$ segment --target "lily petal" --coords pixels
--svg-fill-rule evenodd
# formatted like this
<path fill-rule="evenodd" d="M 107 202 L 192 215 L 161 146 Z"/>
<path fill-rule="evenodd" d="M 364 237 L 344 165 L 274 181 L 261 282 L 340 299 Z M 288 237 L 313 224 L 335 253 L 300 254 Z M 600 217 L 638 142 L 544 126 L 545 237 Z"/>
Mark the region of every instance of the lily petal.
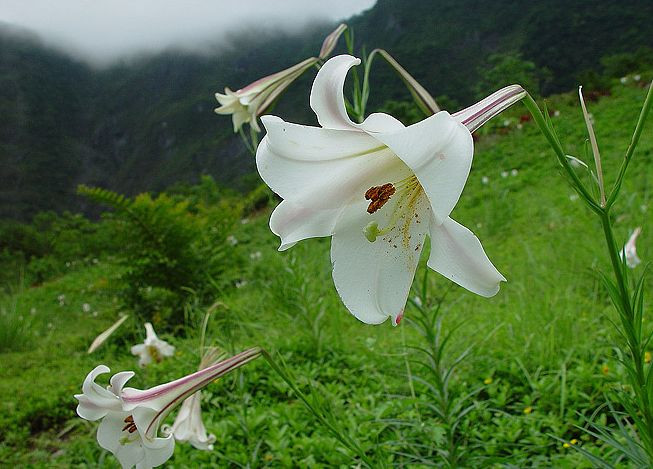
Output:
<path fill-rule="evenodd" d="M 345 107 L 344 94 L 343 90 L 345 79 L 349 69 L 354 66 L 360 64 L 360 59 L 347 55 L 339 55 L 326 62 L 318 72 L 313 85 L 310 96 L 310 106 L 314 111 L 321 126 L 325 128 L 346 130 L 350 130 L 356 126 L 349 117 Z"/>
<path fill-rule="evenodd" d="M 380 142 L 360 131 L 350 131 L 319 128 L 287 123 L 277 117 L 264 116 L 262 120 L 268 132 L 258 147 L 256 159 L 260 176 L 275 193 L 297 205 L 319 209 L 332 209 L 339 208 L 362 190 L 362 194 L 382 175 L 398 172 L 404 166 L 398 158 Z"/>
<path fill-rule="evenodd" d="M 79 394 L 75 395 L 79 402 L 76 410 L 79 416 L 85 419 L 92 421 L 97 420 L 105 416 L 110 410 L 121 410 L 121 405 L 119 397 L 110 391 L 95 383 L 95 379 L 102 374 L 108 373 L 110 370 L 106 365 L 99 365 L 88 374 L 83 384 L 82 388 L 83 394 Z"/>
<path fill-rule="evenodd" d="M 499 90 L 475 104 L 467 108 L 453 114 L 454 118 L 466 126 L 470 132 L 473 132 L 501 112 L 520 100 L 528 93 L 519 85 L 513 84 Z"/>
<path fill-rule="evenodd" d="M 110 386 L 108 389 L 115 395 L 119 396 L 123 388 L 127 381 L 131 379 L 135 374 L 133 371 L 126 371 L 117 373 L 111 378 L 110 382 Z"/>
<path fill-rule="evenodd" d="M 342 210 L 341 208 L 335 209 L 326 209 L 322 210 L 309 208 L 294 204 L 286 200 L 284 200 L 276 207 L 271 216 L 270 221 L 270 228 L 272 232 L 281 238 L 281 244 L 278 251 L 283 251 L 290 248 L 300 240 L 317 237 L 323 237 L 332 235 L 337 220 Z"/>
<path fill-rule="evenodd" d="M 442 111 L 420 122 L 393 133 L 373 133 L 374 137 L 385 144 L 414 172 L 428 197 L 437 223 L 442 223 L 451 212 L 459 199 L 470 171 L 473 157 L 473 142 L 470 132 L 462 125 L 456 122 L 446 111 Z"/>
<path fill-rule="evenodd" d="M 97 431 L 97 439 L 100 446 L 105 449 L 113 453 L 120 463 L 123 468 L 131 468 L 142 461 L 145 456 L 145 452 L 138 438 L 130 442 L 121 443 L 122 439 L 128 437 L 128 433 L 123 431 L 125 424 L 125 419 L 130 414 L 126 412 L 110 412 L 101 422 Z"/>
<path fill-rule="evenodd" d="M 496 269 L 487 256 L 478 238 L 468 229 L 450 218 L 448 218 L 441 224 L 432 221 L 430 228 L 431 246 L 430 256 L 428 260 L 428 266 L 454 282 L 472 292 L 489 298 L 498 292 L 500 282 L 506 281 L 505 277 Z"/>
<path fill-rule="evenodd" d="M 172 455 L 174 453 L 175 443 L 174 439 L 172 435 L 169 435 L 163 438 L 159 437 L 153 441 L 149 442 L 146 440 L 143 441 L 147 448 L 144 459 L 137 467 L 136 469 L 147 469 L 159 466 L 165 463 Z"/>
<path fill-rule="evenodd" d="M 421 191 L 410 203 L 414 204 L 415 210 L 401 210 L 401 204 L 410 202 L 394 196 L 381 209 L 370 215 L 366 210 L 367 201 L 354 202 L 345 209 L 336 226 L 331 248 L 331 258 L 333 265 L 333 277 L 336 288 L 343 302 L 352 314 L 364 323 L 377 324 L 384 322 L 389 316 L 393 318 L 394 325 L 401 318 L 419 259 L 430 217 L 427 199 Z M 371 222 L 376 222 L 379 227 L 396 226 L 391 231 L 371 242 L 364 236 L 363 229 Z M 393 219 L 398 212 L 402 214 L 399 219 Z"/>

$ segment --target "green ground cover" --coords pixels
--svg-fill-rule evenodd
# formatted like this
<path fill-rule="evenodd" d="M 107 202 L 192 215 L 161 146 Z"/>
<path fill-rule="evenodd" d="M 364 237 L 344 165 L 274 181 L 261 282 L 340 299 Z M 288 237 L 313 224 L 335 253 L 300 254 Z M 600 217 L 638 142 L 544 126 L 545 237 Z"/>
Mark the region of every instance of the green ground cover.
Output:
<path fill-rule="evenodd" d="M 446 292 L 442 307 L 444 330 L 454 330 L 445 363 L 472 347 L 451 380 L 450 393 L 454 398 L 473 392 L 472 407 L 455 432 L 462 467 L 590 467 L 574 445 L 609 458 L 609 450 L 578 428 L 605 403 L 607 392 L 624 391 L 622 370 L 611 349 L 613 309 L 595 271 L 609 269 L 598 226 L 562 178 L 552 152 L 532 121 L 519 123 L 524 110 L 519 104 L 480 136 L 469 181 L 452 217 L 476 232 L 493 262 L 508 280 L 498 295 L 488 300 L 471 294 L 435 274 L 428 275 L 429 296 L 421 302 L 434 306 Z M 236 241 L 224 262 L 237 258 L 228 288 L 221 285 L 207 303 L 218 301 L 207 335 L 211 342 L 232 353 L 257 344 L 281 356 L 300 386 L 326 403 L 345 430 L 363 446 L 371 459 L 405 467 L 441 465 L 438 450 L 446 446 L 446 430 L 432 409 L 426 372 L 412 361 L 423 341 L 409 320 L 417 311 L 410 305 L 400 326 L 360 324 L 340 303 L 330 278 L 329 240 L 308 240 L 284 253 L 276 252 L 277 240 L 267 227 L 271 206 L 250 211 L 230 232 Z M 2 299 L 0 322 L 0 462 L 21 467 L 118 467 L 116 460 L 95 443 L 95 424 L 76 418 L 73 394 L 79 392 L 85 375 L 100 362 L 114 371 L 137 369 L 132 387 L 149 387 L 194 371 L 198 362 L 198 326 L 208 299 L 186 302 L 187 327 L 167 330 L 159 335 L 177 347 L 175 356 L 140 371 L 128 348 L 141 341 L 144 332 L 137 311 L 126 309 L 122 300 L 124 265 L 108 254 L 95 259 L 72 259 L 67 271 L 34 286 L 18 281 Z M 353 467 L 357 459 L 323 428 L 263 360 L 259 360 L 203 390 L 204 424 L 218 439 L 213 452 L 202 452 L 180 443 L 166 467 L 199 467 L 213 462 L 218 467 Z M 635 84 L 616 84 L 608 97 L 589 103 L 604 161 L 604 172 L 609 186 L 629 140 L 646 91 Z M 653 257 L 651 182 L 653 178 L 653 138 L 648 124 L 626 181 L 614 225 L 622 243 L 637 225 L 643 228 L 637 250 L 645 262 Z M 575 94 L 556 96 L 547 103 L 567 152 L 585 159 L 585 131 Z M 92 356 L 85 352 L 91 341 L 123 312 L 132 317 Z M 596 418 L 610 424 L 604 411 Z"/>

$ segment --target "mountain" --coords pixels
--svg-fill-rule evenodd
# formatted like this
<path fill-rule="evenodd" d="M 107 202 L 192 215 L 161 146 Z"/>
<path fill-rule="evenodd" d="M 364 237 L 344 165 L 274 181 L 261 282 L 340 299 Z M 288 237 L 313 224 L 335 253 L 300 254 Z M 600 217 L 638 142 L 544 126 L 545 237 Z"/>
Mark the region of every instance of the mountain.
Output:
<path fill-rule="evenodd" d="M 154 57 L 143 57 L 99 71 L 45 46 L 34 36 L 0 24 L 0 218 L 28 219 L 41 210 L 89 210 L 84 201 L 74 194 L 78 183 L 98 185 L 129 194 L 147 190 L 158 191 L 178 181 L 196 181 L 201 174 L 210 174 L 222 184 L 245 190 L 255 182 L 254 163 L 231 128 L 230 118 L 213 114 L 216 104 L 213 94 L 226 86 L 237 88 L 317 53 L 322 39 L 334 25 L 315 24 L 299 35 L 242 31 L 241 36 L 211 57 L 171 51 Z M 640 46 L 653 46 L 647 19 L 653 16 L 653 2 L 640 0 L 626 2 L 573 0 L 538 2 L 458 0 L 379 0 L 373 8 L 350 19 L 358 46 L 387 48 L 435 96 L 447 95 L 450 106 L 468 104 L 482 88 L 484 72 L 491 64 L 492 53 L 514 53 L 535 64 L 535 73 L 551 75 L 540 91 L 544 94 L 567 90 L 576 85 L 581 72 L 600 69 L 602 56 L 629 52 Z M 307 104 L 312 75 L 307 74 L 289 91 L 274 112 L 297 122 L 316 123 Z M 389 100 L 404 100 L 409 96 L 395 75 L 379 61 L 373 70 L 371 105 L 378 107 Z"/>

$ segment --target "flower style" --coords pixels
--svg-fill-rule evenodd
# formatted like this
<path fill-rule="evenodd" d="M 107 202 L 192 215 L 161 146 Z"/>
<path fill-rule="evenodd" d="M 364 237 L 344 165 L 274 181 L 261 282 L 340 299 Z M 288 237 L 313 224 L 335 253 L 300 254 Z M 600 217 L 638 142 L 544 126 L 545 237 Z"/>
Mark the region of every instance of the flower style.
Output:
<path fill-rule="evenodd" d="M 175 420 L 172 426 L 166 426 L 162 427 L 162 433 L 172 434 L 176 441 L 184 442 L 188 442 L 197 449 L 202 450 L 213 450 L 213 444 L 217 438 L 212 434 L 208 435 L 201 416 L 201 390 L 197 392 L 185 399 Z M 218 361 L 220 356 L 219 351 L 215 348 L 211 347 L 203 356 L 199 366 L 199 370 L 205 369 Z"/>
<path fill-rule="evenodd" d="M 175 347 L 165 341 L 158 338 L 153 328 L 152 324 L 148 322 L 149 323 L 145 323 L 146 334 L 146 338 L 143 344 L 139 344 L 132 347 L 130 352 L 134 355 L 139 355 L 139 366 L 143 367 L 149 365 L 152 361 L 159 362 L 164 358 L 174 355 Z"/>
<path fill-rule="evenodd" d="M 641 227 L 637 227 L 633 232 L 625 245 L 623 249 L 620 253 L 622 260 L 625 256 L 626 265 L 630 268 L 633 269 L 638 266 L 641 262 L 637 254 L 636 249 L 636 241 L 641 232 Z"/>
<path fill-rule="evenodd" d="M 158 433 L 160 424 L 170 412 L 185 399 L 210 383 L 217 378 L 257 358 L 261 352 L 259 348 L 253 348 L 183 378 L 145 390 L 140 390 L 124 387 L 127 381 L 135 375 L 130 371 L 117 373 L 111 378 L 109 387 L 105 388 L 95 383 L 96 377 L 110 371 L 108 367 L 100 365 L 90 372 L 82 385 L 82 394 L 74 395 L 78 401 L 77 414 L 84 419 L 92 421 L 101 420 L 97 433 L 98 444 L 116 456 L 123 468 L 147 469 L 161 465 L 173 455 L 175 442 L 172 433 L 159 438 Z"/>
<path fill-rule="evenodd" d="M 525 91 L 516 84 L 498 91 L 476 104 L 452 115 L 443 110 L 418 123 L 407 127 L 391 116 L 379 113 L 370 115 L 362 124 L 352 123 L 345 108 L 343 85 L 349 69 L 361 61 L 351 56 L 343 55 L 330 59 L 318 72 L 311 92 L 310 103 L 321 127 L 312 127 L 288 123 L 275 116 L 263 116 L 262 121 L 267 131 L 257 150 L 257 167 L 263 180 L 284 199 L 274 211 L 270 221 L 271 230 L 281 238 L 280 250 L 288 249 L 300 240 L 315 237 L 332 236 L 331 256 L 335 286 L 345 305 L 358 319 L 366 323 L 377 324 L 391 317 L 395 325 L 400 322 L 426 235 L 432 239 L 428 266 L 472 292 L 488 297 L 497 293 L 503 277 L 489 260 L 476 236 L 469 230 L 449 217 L 462 192 L 471 167 L 473 148 L 471 133 L 501 111 L 525 96 Z"/>

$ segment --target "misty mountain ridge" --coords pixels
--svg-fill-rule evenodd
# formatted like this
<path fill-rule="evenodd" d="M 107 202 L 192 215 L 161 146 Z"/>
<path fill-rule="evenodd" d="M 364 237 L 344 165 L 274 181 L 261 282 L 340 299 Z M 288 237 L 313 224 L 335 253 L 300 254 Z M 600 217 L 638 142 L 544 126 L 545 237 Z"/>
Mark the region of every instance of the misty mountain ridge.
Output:
<path fill-rule="evenodd" d="M 178 181 L 196 182 L 201 174 L 210 174 L 221 184 L 243 190 L 255 184 L 254 161 L 233 131 L 229 117 L 215 115 L 214 93 L 227 86 L 236 89 L 258 78 L 284 68 L 318 52 L 323 39 L 336 25 L 320 23 L 297 35 L 242 32 L 215 57 L 172 50 L 158 55 L 134 59 L 99 70 L 45 46 L 31 34 L 2 25 L 0 37 L 0 110 L 3 116 L 0 132 L 0 216 L 4 218 L 27 219 L 40 210 L 85 210 L 85 202 L 74 194 L 77 184 L 97 185 L 128 194 L 162 190 Z M 482 70 L 493 53 L 518 52 L 539 69 L 549 69 L 551 76 L 541 91 L 545 94 L 569 90 L 578 83 L 579 73 L 599 69 L 601 56 L 632 50 L 638 46 L 653 46 L 647 20 L 653 13 L 653 3 L 648 1 L 602 2 L 549 0 L 545 5 L 501 0 L 491 3 L 468 0 L 412 1 L 409 8 L 400 0 L 380 0 L 373 8 L 347 21 L 354 29 L 357 45 L 385 48 L 431 92 L 458 106 L 472 103 L 482 78 Z M 290 88 L 273 112 L 288 120 L 311 124 L 317 123 L 308 106 L 308 93 L 314 74 L 309 72 Z M 392 71 L 379 60 L 372 71 L 371 111 L 389 100 L 405 100 L 410 96 Z M 343 39 L 335 53 L 345 52 Z"/>

